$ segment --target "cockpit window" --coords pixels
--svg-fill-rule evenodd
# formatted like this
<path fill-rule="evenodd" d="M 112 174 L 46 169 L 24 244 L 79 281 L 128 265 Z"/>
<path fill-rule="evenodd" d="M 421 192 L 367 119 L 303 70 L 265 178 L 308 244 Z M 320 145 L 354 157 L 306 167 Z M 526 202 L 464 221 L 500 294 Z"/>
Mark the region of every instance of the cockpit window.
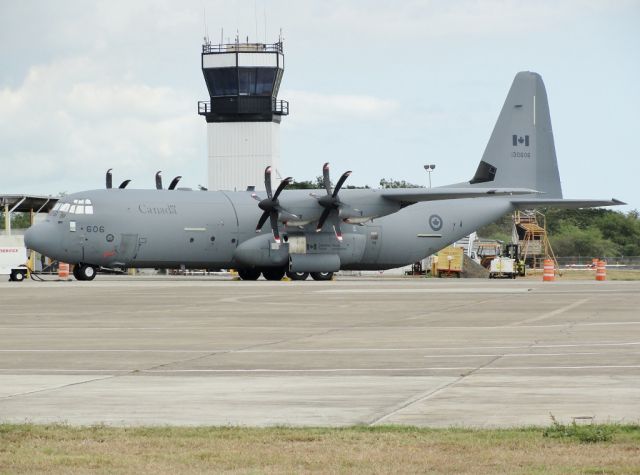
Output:
<path fill-rule="evenodd" d="M 53 207 L 51 211 L 52 213 L 57 212 L 72 214 L 93 214 L 94 211 L 92 203 L 90 199 L 74 199 L 72 203 L 67 203 L 59 202 Z"/>

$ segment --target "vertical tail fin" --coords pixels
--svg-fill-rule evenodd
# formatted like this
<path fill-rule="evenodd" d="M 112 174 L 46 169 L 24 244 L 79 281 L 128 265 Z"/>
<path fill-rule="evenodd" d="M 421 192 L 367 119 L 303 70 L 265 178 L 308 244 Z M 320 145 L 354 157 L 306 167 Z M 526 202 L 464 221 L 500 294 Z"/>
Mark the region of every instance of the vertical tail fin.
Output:
<path fill-rule="evenodd" d="M 469 183 L 478 186 L 515 187 L 535 189 L 545 193 L 544 198 L 562 198 L 562 194 L 548 103 L 545 87 L 540 75 L 533 72 L 519 72 L 515 77 L 475 175 Z"/>

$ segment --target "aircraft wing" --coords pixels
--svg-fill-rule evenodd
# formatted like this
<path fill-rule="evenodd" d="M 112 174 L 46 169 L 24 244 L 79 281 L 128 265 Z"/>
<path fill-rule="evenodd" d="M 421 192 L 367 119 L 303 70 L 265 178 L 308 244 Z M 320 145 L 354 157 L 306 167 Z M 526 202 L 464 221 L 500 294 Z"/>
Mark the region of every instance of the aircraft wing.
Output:
<path fill-rule="evenodd" d="M 521 188 L 454 188 L 443 187 L 439 188 L 421 188 L 399 189 L 385 189 L 380 191 L 382 197 L 389 200 L 409 204 L 426 201 L 473 198 L 480 197 L 513 195 L 538 194 L 536 190 Z"/>
<path fill-rule="evenodd" d="M 627 204 L 617 199 L 605 200 L 590 200 L 568 199 L 515 199 L 511 202 L 519 209 L 524 209 L 552 207 L 571 209 L 586 208 L 608 206 L 626 205 Z"/>

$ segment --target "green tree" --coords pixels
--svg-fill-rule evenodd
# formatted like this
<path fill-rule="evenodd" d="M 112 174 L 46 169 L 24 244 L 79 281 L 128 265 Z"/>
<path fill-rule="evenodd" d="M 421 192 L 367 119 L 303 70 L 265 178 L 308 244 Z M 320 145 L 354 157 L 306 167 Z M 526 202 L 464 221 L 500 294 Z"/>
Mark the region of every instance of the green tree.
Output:
<path fill-rule="evenodd" d="M 17 213 L 12 213 L 11 220 L 11 225 L 12 229 L 24 229 L 30 227 L 30 218 L 29 213 L 24 213 L 21 212 Z M 4 212 L 0 212 L 0 230 L 5 228 Z"/>
<path fill-rule="evenodd" d="M 403 180 L 386 179 L 384 178 L 379 181 L 380 188 L 386 189 L 393 188 L 425 188 L 424 186 L 411 183 Z"/>
<path fill-rule="evenodd" d="M 600 229 L 594 225 L 585 228 L 581 228 L 573 224 L 563 224 L 557 232 L 550 236 L 550 242 L 557 256 L 574 256 L 611 257 L 620 255 L 620 246 L 604 237 Z"/>

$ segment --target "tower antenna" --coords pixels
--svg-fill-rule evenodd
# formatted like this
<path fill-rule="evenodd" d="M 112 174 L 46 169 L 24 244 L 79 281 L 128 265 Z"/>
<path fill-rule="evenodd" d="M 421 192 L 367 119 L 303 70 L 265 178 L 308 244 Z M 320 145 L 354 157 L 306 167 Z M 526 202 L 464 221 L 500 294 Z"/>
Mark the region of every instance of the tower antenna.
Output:
<path fill-rule="evenodd" d="M 204 43 L 207 44 L 209 43 L 209 39 L 208 34 L 206 16 L 206 6 L 203 6 L 203 12 L 204 32 Z"/>
<path fill-rule="evenodd" d="M 257 0 L 254 0 L 254 9 L 255 29 L 255 40 L 257 44 L 259 42 L 258 29 L 257 7 Z"/>

